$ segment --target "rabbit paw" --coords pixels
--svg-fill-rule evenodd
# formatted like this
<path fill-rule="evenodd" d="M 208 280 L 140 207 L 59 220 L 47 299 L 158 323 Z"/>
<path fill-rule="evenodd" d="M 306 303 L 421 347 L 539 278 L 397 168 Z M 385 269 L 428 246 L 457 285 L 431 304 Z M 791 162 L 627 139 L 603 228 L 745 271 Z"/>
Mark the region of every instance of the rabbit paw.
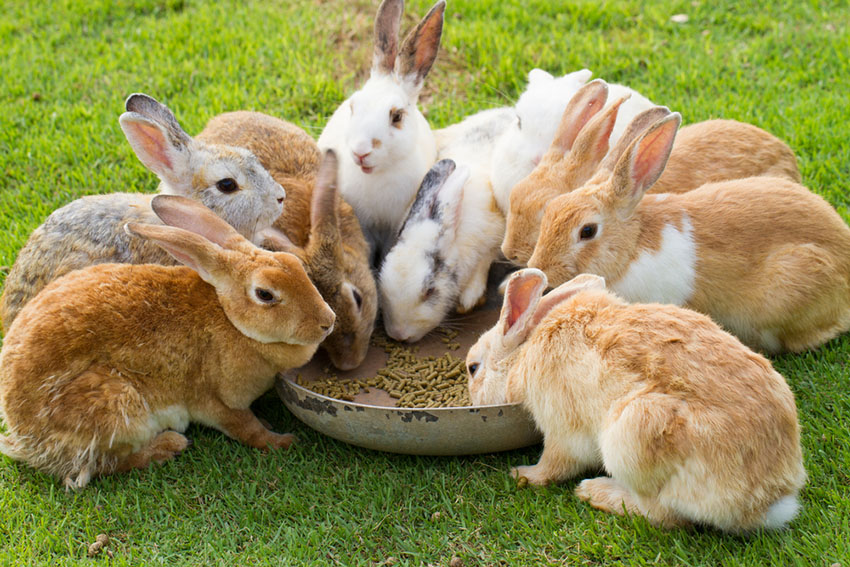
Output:
<path fill-rule="evenodd" d="M 544 486 L 550 483 L 553 479 L 547 475 L 543 469 L 537 465 L 532 466 L 525 466 L 515 467 L 511 469 L 511 474 L 514 478 L 518 479 L 523 477 L 526 478 L 529 484 L 540 486 Z"/>
<path fill-rule="evenodd" d="M 587 502 L 592 506 L 605 512 L 622 515 L 627 511 L 635 513 L 638 509 L 633 497 L 630 492 L 615 480 L 609 477 L 600 477 L 592 479 L 585 479 L 575 488 L 575 493 L 578 498 Z"/>

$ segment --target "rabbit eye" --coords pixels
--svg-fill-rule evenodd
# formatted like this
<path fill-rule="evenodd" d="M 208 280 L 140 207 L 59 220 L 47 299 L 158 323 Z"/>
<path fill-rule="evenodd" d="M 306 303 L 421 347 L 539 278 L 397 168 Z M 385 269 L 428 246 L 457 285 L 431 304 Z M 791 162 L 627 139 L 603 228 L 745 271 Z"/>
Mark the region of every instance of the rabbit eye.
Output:
<path fill-rule="evenodd" d="M 362 297 L 360 293 L 356 288 L 352 288 L 352 294 L 356 305 L 358 310 L 362 310 Z"/>
<path fill-rule="evenodd" d="M 226 194 L 236 192 L 239 188 L 237 182 L 231 178 L 220 179 L 216 184 L 216 186 L 221 192 Z"/>
<path fill-rule="evenodd" d="M 479 363 L 472 363 L 468 365 L 468 371 L 470 376 L 474 376 L 476 372 L 480 365 Z"/>
<path fill-rule="evenodd" d="M 593 238 L 597 233 L 597 224 L 593 223 L 589 224 L 583 226 L 580 231 L 580 236 L 579 234 L 581 240 L 588 240 Z"/>
<path fill-rule="evenodd" d="M 422 301 L 427 301 L 433 297 L 436 292 L 436 288 L 433 286 L 427 289 L 422 295 Z"/>
<path fill-rule="evenodd" d="M 397 128 L 401 128 L 402 120 L 403 122 L 404 111 L 400 109 L 392 109 L 390 112 L 390 117 L 392 125 Z"/>
<path fill-rule="evenodd" d="M 261 302 L 266 303 L 275 303 L 275 298 L 274 294 L 267 290 L 262 288 L 255 288 L 254 294 Z"/>

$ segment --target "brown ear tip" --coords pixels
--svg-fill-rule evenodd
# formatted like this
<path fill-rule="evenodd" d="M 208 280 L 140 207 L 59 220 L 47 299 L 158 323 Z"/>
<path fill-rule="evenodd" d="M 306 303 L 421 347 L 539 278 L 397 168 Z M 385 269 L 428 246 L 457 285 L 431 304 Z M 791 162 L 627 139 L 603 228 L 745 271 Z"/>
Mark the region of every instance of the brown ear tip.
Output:
<path fill-rule="evenodd" d="M 138 235 L 137 229 L 140 226 L 139 223 L 129 222 L 125 223 L 123 228 L 125 233 L 131 236 L 134 236 Z"/>
<path fill-rule="evenodd" d="M 158 104 L 158 102 L 152 97 L 143 93 L 131 93 L 125 101 L 125 109 L 130 112 L 138 112 L 141 105 Z"/>

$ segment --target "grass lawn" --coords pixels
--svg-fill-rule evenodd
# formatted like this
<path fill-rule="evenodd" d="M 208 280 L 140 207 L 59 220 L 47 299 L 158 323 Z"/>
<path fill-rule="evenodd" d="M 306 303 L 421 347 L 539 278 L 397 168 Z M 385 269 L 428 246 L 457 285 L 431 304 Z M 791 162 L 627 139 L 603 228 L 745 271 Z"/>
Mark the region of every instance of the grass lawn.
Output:
<path fill-rule="evenodd" d="M 797 396 L 809 482 L 802 494 L 803 512 L 787 531 L 733 537 L 702 529 L 663 531 L 638 518 L 607 516 L 578 501 L 571 492 L 578 480 L 543 489 L 518 489 L 507 473 L 509 466 L 534 462 L 540 447 L 510 453 L 460 458 L 419 458 L 371 452 L 334 441 L 302 426 L 270 395 L 258 401 L 258 411 L 280 431 L 294 431 L 301 441 L 289 451 L 265 454 L 238 444 L 212 430 L 193 426 L 188 432 L 195 444 L 179 458 L 160 467 L 95 481 L 81 494 L 66 494 L 56 480 L 0 456 L 0 564 L 59 565 L 108 561 L 105 553 L 89 561 L 85 552 L 98 533 L 109 533 L 114 565 L 196 564 L 445 565 L 456 555 L 466 566 L 507 564 L 850 565 L 850 336 L 844 336 L 814 352 L 774 359 Z M 338 103 L 362 82 L 371 54 L 371 27 L 378 0 L 287 0 L 203 3 L 197 0 L 70 0 L 41 3 L 3 0 L 0 22 L 0 265 L 9 267 L 30 233 L 54 209 L 84 194 L 155 190 L 157 180 L 134 156 L 117 123 L 126 95 L 141 90 L 168 104 L 187 131 L 196 134 L 215 113 L 238 109 L 260 110 L 291 120 L 316 136 Z M 514 102 L 524 87 L 526 72 L 536 66 L 560 74 L 586 66 L 607 80 L 628 84 L 652 99 L 682 113 L 686 123 L 720 117 L 749 121 L 786 140 L 797 154 L 805 185 L 827 198 L 850 222 L 850 7 L 846 1 L 640 1 L 449 0 L 443 46 L 421 102 L 434 128 L 450 124 L 470 112 Z M 410 0 L 404 28 L 428 10 L 428 0 Z M 671 23 L 671 15 L 688 14 L 687 23 Z"/>

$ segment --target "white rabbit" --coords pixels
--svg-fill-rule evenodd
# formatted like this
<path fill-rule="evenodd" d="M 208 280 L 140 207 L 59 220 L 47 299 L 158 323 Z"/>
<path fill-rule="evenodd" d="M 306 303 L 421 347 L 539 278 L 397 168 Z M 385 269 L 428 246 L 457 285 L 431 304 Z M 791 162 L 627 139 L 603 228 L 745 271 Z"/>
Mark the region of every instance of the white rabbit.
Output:
<path fill-rule="evenodd" d="M 608 475 L 582 481 L 575 490 L 578 497 L 605 512 L 637 514 L 665 527 L 699 523 L 734 532 L 784 526 L 798 513 L 797 496 L 805 481 L 794 397 L 784 379 L 763 356 L 754 353 L 704 315 L 672 305 L 628 304 L 605 289 L 605 280 L 585 273 L 542 296 L 549 282 L 541 271 L 527 268 L 511 275 L 499 321 L 470 349 L 467 359 L 470 395 L 474 404 L 523 403 L 544 436 L 544 450 L 537 465 L 514 468 L 513 473 L 535 485 L 566 480 L 588 470 L 603 468 Z"/>
<path fill-rule="evenodd" d="M 556 78 L 549 73 L 540 69 L 532 69 L 528 75 L 528 86 L 515 105 L 518 120 L 507 128 L 497 142 L 492 158 L 492 175 L 495 198 L 504 214 L 509 211 L 509 196 L 512 188 L 532 171 L 550 147 L 567 104 L 576 92 L 590 79 L 592 72 L 584 69 Z M 632 89 L 618 84 L 609 84 L 608 105 L 628 95 L 620 110 L 609 141 L 612 148 L 626 127 L 636 115 L 654 105 L 648 99 Z"/>
<path fill-rule="evenodd" d="M 442 31 L 445 0 L 438 1 L 398 48 L 398 35 L 403 7 L 403 0 L 384 0 L 378 9 L 375 25 L 375 46 L 370 77 L 362 87 L 340 105 L 331 117 L 318 140 L 320 150 L 333 149 L 340 158 L 339 189 L 342 196 L 353 208 L 372 250 L 373 264 L 377 264 L 393 243 L 400 225 L 422 179 L 438 157 L 434 136 L 427 121 L 416 106 L 424 80 L 436 58 Z"/>

